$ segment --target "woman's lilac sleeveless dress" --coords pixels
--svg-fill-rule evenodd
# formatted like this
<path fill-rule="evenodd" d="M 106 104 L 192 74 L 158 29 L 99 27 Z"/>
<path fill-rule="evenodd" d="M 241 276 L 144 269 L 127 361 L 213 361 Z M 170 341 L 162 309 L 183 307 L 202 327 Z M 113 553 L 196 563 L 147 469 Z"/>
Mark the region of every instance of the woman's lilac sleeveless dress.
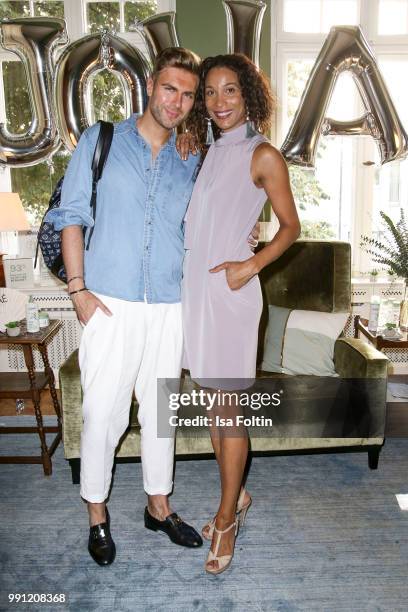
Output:
<path fill-rule="evenodd" d="M 185 349 L 185 366 L 190 369 L 191 377 L 203 386 L 227 389 L 247 388 L 255 375 L 259 319 L 262 311 L 262 296 L 258 276 L 253 278 L 239 290 L 232 291 L 227 284 L 225 270 L 212 274 L 208 270 L 225 261 L 243 261 L 252 256 L 248 241 L 248 237 L 260 214 L 267 197 L 263 189 L 257 188 L 252 181 L 250 168 L 253 152 L 258 145 L 268 140 L 258 133 L 247 138 L 247 123 L 224 134 L 210 147 L 196 182 L 185 220 L 185 257 L 182 299 Z"/>

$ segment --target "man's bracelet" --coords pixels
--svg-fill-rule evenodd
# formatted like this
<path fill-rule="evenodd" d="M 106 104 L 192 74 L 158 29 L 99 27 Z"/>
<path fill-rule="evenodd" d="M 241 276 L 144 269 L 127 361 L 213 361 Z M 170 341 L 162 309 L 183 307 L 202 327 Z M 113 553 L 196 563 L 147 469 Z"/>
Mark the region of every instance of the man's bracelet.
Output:
<path fill-rule="evenodd" d="M 70 297 L 71 296 L 80 292 L 86 291 L 89 290 L 85 287 L 81 288 L 81 289 L 70 292 L 69 293 Z"/>
<path fill-rule="evenodd" d="M 68 284 L 72 281 L 76 279 L 82 279 L 83 281 L 84 277 L 82 276 L 75 276 L 73 277 L 68 280 L 67 279 L 67 284 Z"/>

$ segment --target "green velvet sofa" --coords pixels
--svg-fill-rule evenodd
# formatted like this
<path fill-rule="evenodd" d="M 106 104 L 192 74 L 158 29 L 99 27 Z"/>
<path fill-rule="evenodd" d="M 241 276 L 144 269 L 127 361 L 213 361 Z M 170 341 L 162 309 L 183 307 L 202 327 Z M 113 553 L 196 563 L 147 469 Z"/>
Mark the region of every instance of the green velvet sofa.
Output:
<path fill-rule="evenodd" d="M 364 423 L 364 428 L 344 425 L 344 435 L 329 435 L 328 423 L 319 423 L 319 415 L 314 414 L 313 392 L 309 377 L 288 377 L 259 370 L 258 377 L 267 383 L 279 377 L 279 386 L 290 384 L 297 401 L 279 417 L 282 427 L 273 432 L 266 430 L 250 438 L 252 452 L 291 453 L 331 452 L 337 449 L 367 451 L 369 467 L 375 470 L 384 440 L 386 409 L 386 385 L 388 360 L 385 355 L 361 340 L 347 337 L 341 337 L 335 342 L 334 359 L 335 369 L 341 381 L 352 381 L 351 389 L 335 403 L 335 419 L 350 423 L 350 417 L 358 413 L 358 423 Z M 269 304 L 288 308 L 329 312 L 350 311 L 351 291 L 351 256 L 350 245 L 344 242 L 312 241 L 299 240 L 282 256 L 260 274 L 265 306 L 260 325 L 258 361 L 262 363 L 262 357 Z M 63 418 L 63 440 L 65 457 L 70 461 L 73 483 L 79 483 L 80 451 L 80 437 L 82 425 L 81 390 L 77 351 L 75 351 L 61 367 L 59 372 Z M 178 456 L 207 454 L 213 452 L 206 428 L 196 429 L 197 435 L 192 435 L 191 428 L 178 427 L 175 452 Z M 130 414 L 130 424 L 117 449 L 117 458 L 124 460 L 140 457 L 140 435 L 137 420 L 137 403 L 133 402 Z M 187 372 L 183 372 L 182 390 L 189 390 L 194 386 Z M 329 389 L 332 380 L 319 389 Z M 182 417 L 182 407 L 178 413 Z"/>

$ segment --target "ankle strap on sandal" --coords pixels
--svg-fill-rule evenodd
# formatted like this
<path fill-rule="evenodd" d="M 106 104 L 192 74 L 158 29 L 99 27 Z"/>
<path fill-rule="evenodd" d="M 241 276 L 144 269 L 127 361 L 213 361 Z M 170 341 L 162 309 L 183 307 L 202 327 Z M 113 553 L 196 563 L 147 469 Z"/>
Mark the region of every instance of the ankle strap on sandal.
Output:
<path fill-rule="evenodd" d="M 237 521 L 232 522 L 227 528 L 223 530 L 219 530 L 214 524 L 214 527 L 215 531 L 220 534 L 223 534 L 227 532 L 237 525 Z"/>

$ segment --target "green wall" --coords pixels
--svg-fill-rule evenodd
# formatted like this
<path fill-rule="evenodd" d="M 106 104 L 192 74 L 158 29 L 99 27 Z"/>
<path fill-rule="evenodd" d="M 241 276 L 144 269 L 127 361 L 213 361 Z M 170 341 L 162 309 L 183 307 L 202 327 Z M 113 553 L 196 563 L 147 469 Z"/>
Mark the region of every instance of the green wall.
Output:
<path fill-rule="evenodd" d="M 176 20 L 180 43 L 184 46 L 193 50 L 203 57 L 227 52 L 227 39 L 226 18 L 222 0 L 177 0 L 176 7 Z M 270 49 L 271 31 L 270 0 L 266 0 L 267 4 L 267 9 L 264 14 L 261 38 L 260 61 L 260 66 L 269 76 L 270 72 Z"/>

